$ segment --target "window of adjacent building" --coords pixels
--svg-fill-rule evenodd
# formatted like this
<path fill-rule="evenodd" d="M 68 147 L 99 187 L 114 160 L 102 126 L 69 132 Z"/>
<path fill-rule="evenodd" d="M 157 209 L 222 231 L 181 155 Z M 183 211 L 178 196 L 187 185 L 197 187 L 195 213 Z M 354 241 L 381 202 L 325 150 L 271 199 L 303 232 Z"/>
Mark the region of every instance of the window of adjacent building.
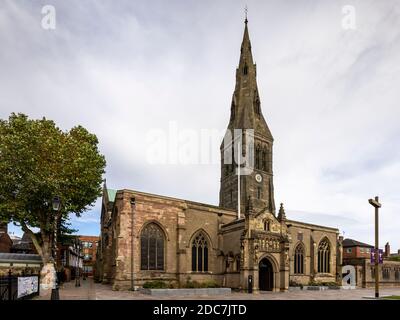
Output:
<path fill-rule="evenodd" d="M 84 256 L 84 260 L 88 261 L 92 259 L 92 255 L 88 254 L 85 254 Z"/>
<path fill-rule="evenodd" d="M 294 273 L 297 274 L 304 274 L 304 248 L 302 244 L 298 244 L 295 250 L 294 259 Z"/>
<path fill-rule="evenodd" d="M 364 253 L 364 248 L 360 248 L 360 253 Z"/>
<path fill-rule="evenodd" d="M 374 279 L 375 279 L 375 268 L 373 267 L 371 267 L 371 278 Z"/>
<path fill-rule="evenodd" d="M 366 253 L 370 253 L 370 249 L 368 247 L 366 250 Z"/>
<path fill-rule="evenodd" d="M 205 236 L 200 232 L 194 239 L 192 245 L 192 271 L 199 272 L 207 272 L 208 270 L 208 243 Z"/>
<path fill-rule="evenodd" d="M 86 248 L 92 248 L 93 245 L 92 242 L 84 241 L 83 243 L 83 247 Z"/>
<path fill-rule="evenodd" d="M 400 281 L 400 269 L 396 269 L 395 272 L 395 279 L 396 281 Z"/>
<path fill-rule="evenodd" d="M 141 270 L 164 270 L 164 233 L 158 225 L 154 223 L 149 223 L 143 230 L 141 234 Z"/>
<path fill-rule="evenodd" d="M 318 247 L 318 272 L 321 273 L 330 273 L 330 247 L 329 243 L 327 239 L 323 239 L 320 243 Z"/>
<path fill-rule="evenodd" d="M 352 248 L 347 248 L 346 251 L 348 253 L 352 253 Z"/>

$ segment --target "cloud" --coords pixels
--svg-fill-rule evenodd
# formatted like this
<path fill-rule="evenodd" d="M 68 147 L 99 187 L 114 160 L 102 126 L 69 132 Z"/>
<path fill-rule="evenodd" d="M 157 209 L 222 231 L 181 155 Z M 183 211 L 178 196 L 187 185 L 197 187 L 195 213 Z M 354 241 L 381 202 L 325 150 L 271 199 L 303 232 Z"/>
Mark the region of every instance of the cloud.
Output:
<path fill-rule="evenodd" d="M 222 130 L 227 126 L 243 27 L 243 2 L 219 1 L 148 1 L 121 1 L 117 3 L 93 1 L 6 1 L 0 3 L 0 118 L 6 118 L 12 112 L 23 112 L 34 118 L 45 116 L 55 120 L 64 130 L 80 123 L 99 136 L 101 150 L 107 158 L 107 185 L 117 189 L 130 188 L 218 205 L 220 165 L 151 165 L 146 160 L 146 138 L 150 129 L 167 128 L 170 121 L 175 121 L 180 127 L 198 130 L 205 128 Z M 263 112 L 274 137 L 274 176 L 276 203 L 283 202 L 293 216 L 313 220 L 345 230 L 347 236 L 366 242 L 373 242 L 372 208 L 366 200 L 378 194 L 384 203 L 381 212 L 381 242 L 391 241 L 393 248 L 400 248 L 397 218 L 400 202 L 397 193 L 399 177 L 399 148 L 398 109 L 400 74 L 400 3 L 396 0 L 380 1 L 352 1 L 356 14 L 356 30 L 345 30 L 341 27 L 343 1 L 318 2 L 303 0 L 292 3 L 276 1 L 247 1 L 249 9 L 249 30 L 258 73 L 258 82 Z M 53 31 L 43 30 L 40 25 L 41 16 L 40 9 L 43 4 L 53 4 L 57 11 L 57 28 Z M 100 217 L 98 204 L 87 216 L 86 223 L 76 218 L 73 223 L 87 226 Z M 99 233 L 98 224 L 91 232 Z"/>

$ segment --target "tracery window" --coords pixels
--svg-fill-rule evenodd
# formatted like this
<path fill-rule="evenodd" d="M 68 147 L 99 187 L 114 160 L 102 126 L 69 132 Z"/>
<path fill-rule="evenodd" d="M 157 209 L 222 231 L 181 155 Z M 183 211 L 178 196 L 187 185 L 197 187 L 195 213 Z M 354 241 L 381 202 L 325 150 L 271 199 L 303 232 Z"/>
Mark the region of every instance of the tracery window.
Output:
<path fill-rule="evenodd" d="M 158 225 L 154 223 L 150 223 L 142 230 L 141 235 L 141 270 L 164 270 L 164 233 Z"/>
<path fill-rule="evenodd" d="M 255 167 L 256 169 L 260 169 L 260 155 L 261 151 L 259 146 L 256 147 L 255 163 Z"/>
<path fill-rule="evenodd" d="M 262 154 L 262 161 L 261 166 L 263 171 L 267 171 L 267 154 L 266 149 L 263 149 Z"/>
<path fill-rule="evenodd" d="M 382 278 L 385 279 L 385 280 L 390 279 L 390 268 L 383 268 L 382 271 Z"/>
<path fill-rule="evenodd" d="M 304 248 L 302 244 L 298 244 L 295 250 L 294 257 L 294 273 L 297 274 L 304 274 Z"/>
<path fill-rule="evenodd" d="M 330 247 L 329 243 L 327 239 L 325 239 L 320 242 L 318 249 L 318 272 L 321 273 L 330 273 Z"/>
<path fill-rule="evenodd" d="M 204 236 L 202 232 L 200 232 L 194 239 L 192 243 L 192 271 L 199 272 L 207 272 L 208 270 L 208 243 L 205 236 Z"/>

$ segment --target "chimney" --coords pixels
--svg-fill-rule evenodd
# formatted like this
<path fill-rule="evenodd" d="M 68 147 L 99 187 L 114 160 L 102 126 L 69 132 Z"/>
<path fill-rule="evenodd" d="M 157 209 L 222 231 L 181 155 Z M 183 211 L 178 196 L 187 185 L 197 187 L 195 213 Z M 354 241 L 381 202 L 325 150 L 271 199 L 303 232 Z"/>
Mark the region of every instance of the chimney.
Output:
<path fill-rule="evenodd" d="M 390 257 L 390 246 L 388 241 L 385 246 L 385 257 Z"/>

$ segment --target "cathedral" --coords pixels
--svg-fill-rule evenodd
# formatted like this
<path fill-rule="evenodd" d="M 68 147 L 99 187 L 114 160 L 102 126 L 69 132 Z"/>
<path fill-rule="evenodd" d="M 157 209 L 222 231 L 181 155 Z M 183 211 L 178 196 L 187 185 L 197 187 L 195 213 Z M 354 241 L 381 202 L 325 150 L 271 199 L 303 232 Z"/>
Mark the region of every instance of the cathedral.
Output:
<path fill-rule="evenodd" d="M 246 290 L 251 286 L 253 292 L 264 291 L 286 291 L 293 283 L 306 285 L 310 282 L 336 282 L 339 278 L 338 270 L 342 259 L 342 248 L 338 229 L 291 220 L 285 213 L 283 203 L 275 208 L 273 176 L 273 137 L 263 116 L 257 83 L 257 71 L 253 59 L 248 27 L 246 19 L 238 66 L 236 70 L 236 83 L 231 103 L 230 118 L 227 133 L 239 130 L 252 132 L 238 138 L 252 142 L 239 150 L 250 162 L 243 167 L 240 161 L 235 161 L 234 143 L 221 145 L 221 170 L 219 206 L 200 203 L 127 189 L 113 190 L 104 185 L 101 218 L 101 233 L 98 250 L 96 277 L 100 282 L 112 284 L 114 290 L 140 288 L 146 281 L 159 280 L 176 285 L 184 283 L 189 280 L 201 282 L 214 281 L 220 286 Z"/>

